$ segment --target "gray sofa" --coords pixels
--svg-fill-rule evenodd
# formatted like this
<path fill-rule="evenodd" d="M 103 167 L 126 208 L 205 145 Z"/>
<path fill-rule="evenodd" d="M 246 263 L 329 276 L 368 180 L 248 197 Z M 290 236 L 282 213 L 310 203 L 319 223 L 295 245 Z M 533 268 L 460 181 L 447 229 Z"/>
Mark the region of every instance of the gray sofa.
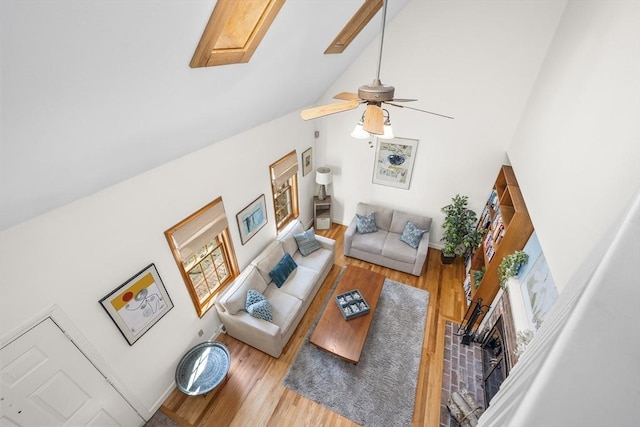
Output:
<path fill-rule="evenodd" d="M 421 276 L 427 255 L 429 240 L 429 231 L 432 221 L 430 217 L 406 213 L 394 209 L 360 202 L 357 206 L 356 213 L 360 215 L 366 215 L 375 211 L 375 221 L 378 231 L 369 233 L 358 233 L 356 225 L 356 215 L 348 226 L 344 236 L 344 255 L 414 275 Z M 418 228 L 426 231 L 422 236 L 416 249 L 412 247 L 400 239 L 408 220 Z"/>
<path fill-rule="evenodd" d="M 284 347 L 288 342 L 323 282 L 334 264 L 335 241 L 319 235 L 314 236 L 322 247 L 303 257 L 293 236 L 304 231 L 300 222 L 296 220 L 290 224 L 243 270 L 239 276 L 216 297 L 215 306 L 219 316 L 228 334 L 274 357 L 279 357 Z M 266 298 L 272 310 L 273 317 L 272 322 L 251 316 L 246 310 L 247 293 L 249 289 L 257 290 Z M 291 273 L 281 287 L 277 287 L 270 277 L 269 273 L 283 257 L 285 252 L 289 253 L 297 265 L 296 269 Z"/>

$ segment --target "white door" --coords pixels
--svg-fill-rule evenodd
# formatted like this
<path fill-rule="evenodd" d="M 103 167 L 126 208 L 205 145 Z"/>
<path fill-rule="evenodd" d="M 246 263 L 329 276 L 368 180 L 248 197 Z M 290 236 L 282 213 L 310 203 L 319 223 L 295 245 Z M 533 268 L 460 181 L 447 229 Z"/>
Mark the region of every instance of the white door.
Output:
<path fill-rule="evenodd" d="M 0 349 L 0 427 L 17 426 L 33 427 L 44 426 L 140 426 L 144 421 L 67 337 L 51 318 L 47 318 L 14 341 Z"/>

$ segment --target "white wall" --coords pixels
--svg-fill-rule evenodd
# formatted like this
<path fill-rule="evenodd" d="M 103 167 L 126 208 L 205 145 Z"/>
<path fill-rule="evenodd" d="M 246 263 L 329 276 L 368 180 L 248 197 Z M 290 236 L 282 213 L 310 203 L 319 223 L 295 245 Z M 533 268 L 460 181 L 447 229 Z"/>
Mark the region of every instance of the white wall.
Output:
<path fill-rule="evenodd" d="M 541 243 L 558 287 L 562 288 L 611 222 L 616 220 L 640 187 L 640 49 L 639 3 L 635 1 L 574 1 L 569 4 L 550 49 L 524 115 L 508 152 Z"/>
<path fill-rule="evenodd" d="M 580 1 L 568 4 L 509 152 L 540 241 L 558 288 L 564 289 L 542 326 L 480 420 L 481 426 L 636 426 L 640 421 L 638 398 L 640 394 L 640 330 L 638 274 L 640 221 L 640 9 L 638 1 Z"/>
<path fill-rule="evenodd" d="M 334 171 L 334 183 L 330 189 L 335 198 L 334 216 L 338 222 L 348 223 L 354 215 L 357 200 L 379 203 L 434 217 L 430 245 L 440 247 L 442 215 L 440 210 L 456 194 L 469 195 L 471 207 L 479 213 L 502 164 L 508 163 L 506 152 L 565 5 L 564 1 L 462 2 L 440 1 L 410 1 L 387 27 L 382 58 L 381 82 L 395 86 L 395 97 L 419 99 L 407 105 L 456 117 L 451 120 L 410 110 L 388 107 L 395 135 L 419 140 L 416 162 L 410 189 L 406 190 L 371 184 L 375 150 L 369 148 L 367 141 L 352 139 L 349 134 L 364 111 L 364 107 L 318 120 L 326 162 Z M 321 102 L 331 102 L 331 97 L 341 91 L 356 92 L 359 86 L 370 83 L 376 75 L 379 47 L 378 38 L 330 88 Z"/>
<path fill-rule="evenodd" d="M 299 119 L 298 112 L 286 116 L 213 145 L 102 191 L 4 231 L 0 236 L 0 337 L 8 338 L 16 328 L 24 326 L 32 317 L 56 303 L 96 351 L 101 355 L 118 379 L 141 401 L 144 408 L 137 408 L 147 418 L 162 401 L 162 393 L 172 389 L 175 367 L 182 354 L 191 346 L 213 335 L 219 324 L 215 310 L 211 310 L 199 320 L 165 239 L 164 231 L 218 196 L 223 198 L 240 267 L 244 267 L 276 235 L 268 165 L 294 149 L 300 154 L 315 143 L 312 125 Z M 175 307 L 131 347 L 127 343 L 98 302 L 103 297 L 151 262 L 155 263 Z M 267 197 L 268 224 L 243 246 L 240 241 L 235 215 L 261 194 Z M 311 198 L 316 189 L 312 174 L 305 177 L 299 171 L 301 220 L 307 225 L 312 218 Z M 201 329 L 205 330 L 202 339 L 196 333 Z"/>

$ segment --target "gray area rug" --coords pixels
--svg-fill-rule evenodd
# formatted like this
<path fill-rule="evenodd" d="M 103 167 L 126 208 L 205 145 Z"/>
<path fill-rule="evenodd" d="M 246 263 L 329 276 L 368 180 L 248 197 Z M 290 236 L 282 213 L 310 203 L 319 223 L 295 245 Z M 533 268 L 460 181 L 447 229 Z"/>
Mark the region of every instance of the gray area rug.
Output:
<path fill-rule="evenodd" d="M 310 331 L 284 380 L 284 385 L 294 391 L 357 423 L 368 427 L 381 426 L 411 426 L 414 409 L 415 393 L 419 369 L 429 296 L 426 291 L 386 279 L 382 291 L 359 363 L 354 365 L 315 347 L 308 340 L 316 325 Z M 334 302 L 330 296 L 325 304 Z"/>

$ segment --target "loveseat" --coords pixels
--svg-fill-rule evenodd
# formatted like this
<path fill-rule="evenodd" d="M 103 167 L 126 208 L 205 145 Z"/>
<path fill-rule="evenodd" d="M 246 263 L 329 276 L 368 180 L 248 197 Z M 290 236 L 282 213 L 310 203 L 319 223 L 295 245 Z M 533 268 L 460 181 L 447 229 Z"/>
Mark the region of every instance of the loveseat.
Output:
<path fill-rule="evenodd" d="M 344 236 L 344 255 L 411 274 L 417 276 L 421 275 L 427 255 L 429 240 L 429 231 L 432 219 L 426 216 L 411 214 L 385 207 L 360 202 L 357 206 L 355 216 L 348 226 Z M 374 224 L 370 223 L 373 218 Z"/>
<path fill-rule="evenodd" d="M 282 350 L 291 337 L 334 263 L 335 240 L 314 234 L 312 229 L 305 231 L 298 220 L 291 223 L 243 270 L 239 276 L 216 297 L 215 306 L 221 320 L 228 334 L 276 358 L 280 356 Z M 251 304 L 257 296 L 259 301 L 247 306 L 247 294 Z M 285 265 L 284 272 L 280 267 Z"/>

